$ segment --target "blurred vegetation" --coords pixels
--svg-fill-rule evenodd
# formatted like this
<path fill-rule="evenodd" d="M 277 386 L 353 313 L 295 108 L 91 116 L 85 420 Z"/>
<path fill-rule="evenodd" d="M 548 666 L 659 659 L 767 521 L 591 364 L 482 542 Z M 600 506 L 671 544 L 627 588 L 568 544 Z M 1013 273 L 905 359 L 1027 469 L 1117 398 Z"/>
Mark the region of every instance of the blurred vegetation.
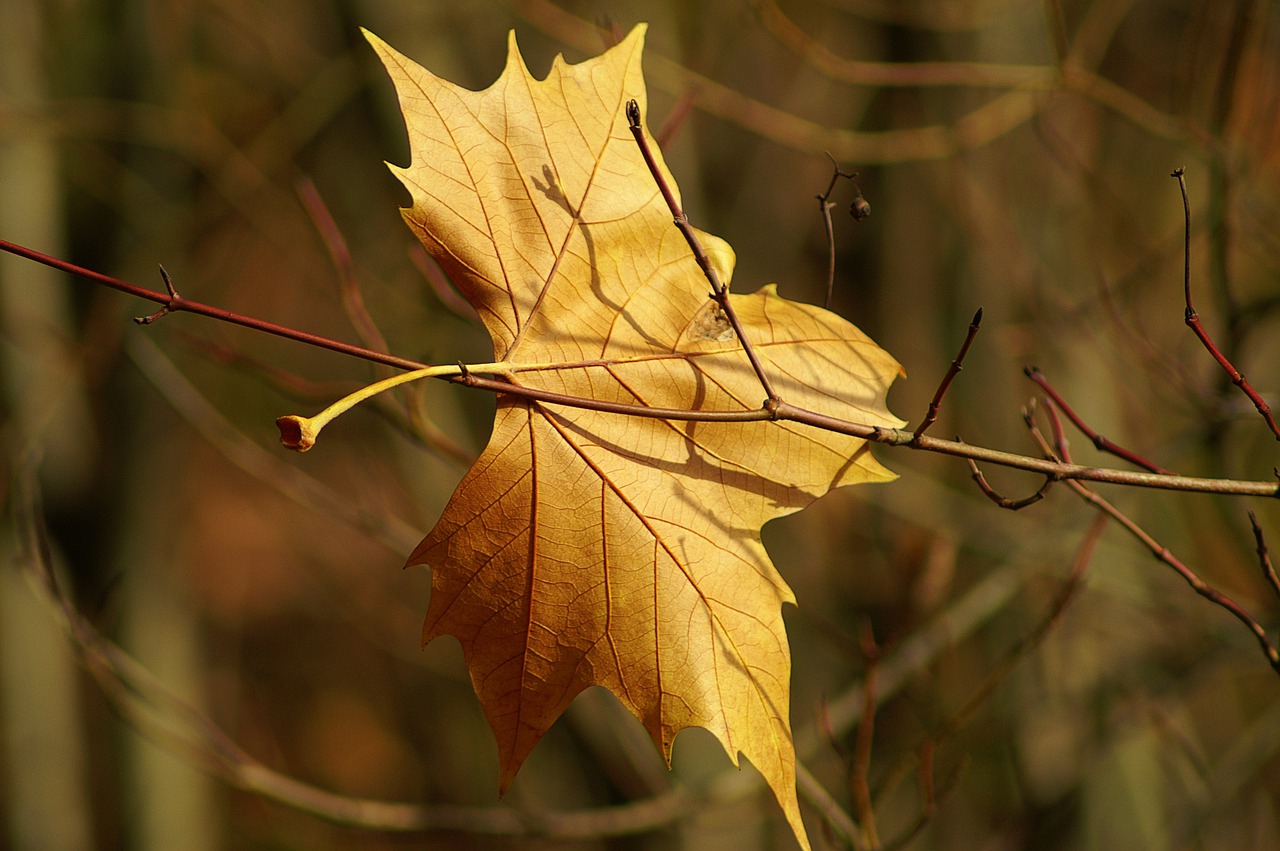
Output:
<path fill-rule="evenodd" d="M 1277 462 L 1276 442 L 1182 325 L 1182 207 L 1170 170 L 1186 166 L 1194 211 L 1193 268 L 1199 311 L 1225 351 L 1274 404 L 1280 371 L 1280 6 L 1264 0 L 849 0 L 689 3 L 389 0 L 7 0 L 0 44 L 0 236 L 157 288 L 161 261 L 187 297 L 338 338 L 359 339 L 325 246 L 297 191 L 311 180 L 349 245 L 364 301 L 392 352 L 431 362 L 489 359 L 484 332 L 445 308 L 416 264 L 396 207 L 406 199 L 381 162 L 408 159 L 392 89 L 357 29 L 364 25 L 441 76 L 480 89 L 501 71 L 509 28 L 538 76 L 559 51 L 573 62 L 600 50 L 613 31 L 647 19 L 652 125 L 685 111 L 666 150 L 694 223 L 736 246 L 738 291 L 776 280 L 787 297 L 822 302 L 828 252 L 816 203 L 836 160 L 857 171 L 873 216 L 857 224 L 837 207 L 835 308 L 867 330 L 910 371 L 890 400 L 897 414 L 918 422 L 976 307 L 987 319 L 934 433 L 1035 454 L 1018 414 L 1032 393 L 1021 367 L 1036 363 L 1097 430 L 1179 472 L 1266 480 Z M 700 731 L 682 734 L 670 776 L 638 726 L 602 694 L 585 694 L 539 746 L 504 800 L 496 802 L 496 752 L 453 643 L 416 648 L 430 576 L 399 567 L 466 469 L 439 444 L 414 439 L 429 422 L 470 454 L 484 446 L 493 400 L 444 385 L 345 417 L 305 459 L 276 449 L 275 416 L 310 411 L 376 374 L 367 364 L 185 315 L 139 330 L 128 319 L 154 308 L 7 256 L 0 259 L 5 478 L 37 463 L 53 564 L 79 611 L 184 702 L 161 700 L 148 719 L 120 717 L 148 691 L 105 692 L 88 676 L 29 572 L 33 556 L 7 531 L 0 597 L 0 817 L 12 848 L 792 848 L 776 807 Z M 1280 685 L 1248 634 L 1112 526 L 1105 529 L 1084 583 L 1043 641 L 1020 645 L 1044 620 L 1092 523 L 1092 511 L 1063 487 L 1020 514 L 998 510 L 974 488 L 961 462 L 879 450 L 900 482 L 839 492 L 765 530 L 766 544 L 800 601 L 787 615 L 795 661 L 792 717 L 803 760 L 840 807 L 865 817 L 864 786 L 883 842 L 914 834 L 910 848 L 1268 849 L 1280 846 Z M 237 760 L 201 717 L 270 769 L 344 796 L 544 814 L 609 806 L 690 789 L 696 803 L 648 833 L 568 842 L 442 831 L 401 833 L 336 825 L 213 779 L 201 769 Z M 1275 626 L 1280 607 L 1261 579 L 1245 512 L 1252 506 L 1277 547 L 1280 517 L 1273 504 L 1113 489 L 1108 496 L 1208 579 Z M 879 700 L 867 771 L 852 770 L 860 714 L 871 678 Z M 1017 497 L 1039 486 L 1032 477 L 988 469 L 993 485 Z M 498 827 L 523 823 L 466 809 L 459 817 Z M 14 487 L 4 504 L 19 519 L 32 502 Z M 984 701 L 957 718 L 992 675 L 1004 673 Z M 837 847 L 809 809 L 816 847 Z M 1078 439 L 1077 461 L 1109 463 Z"/>

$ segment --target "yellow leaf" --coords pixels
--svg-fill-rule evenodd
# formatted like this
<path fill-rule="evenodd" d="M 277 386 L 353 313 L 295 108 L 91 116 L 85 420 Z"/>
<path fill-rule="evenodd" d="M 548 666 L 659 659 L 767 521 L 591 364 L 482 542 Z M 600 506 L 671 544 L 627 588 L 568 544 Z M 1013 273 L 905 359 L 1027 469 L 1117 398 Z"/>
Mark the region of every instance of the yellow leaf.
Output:
<path fill-rule="evenodd" d="M 794 598 L 760 543 L 760 527 L 843 484 L 891 479 L 861 440 L 785 422 L 713 423 L 649 419 L 540 403 L 503 395 L 489 445 L 457 489 L 439 522 L 408 560 L 432 567 L 433 589 L 423 638 L 453 635 L 461 642 L 475 687 L 498 741 L 504 789 L 535 744 L 576 695 L 592 684 L 608 688 L 641 720 L 667 759 L 678 731 L 695 724 L 714 732 L 735 760 L 741 752 L 767 778 L 801 844 L 808 846 L 798 807 L 789 712 L 790 658 L 780 608 Z M 708 411 L 759 409 L 765 395 L 737 340 L 707 293 L 708 288 L 629 132 L 623 106 L 632 97 L 645 106 L 641 62 L 644 28 L 639 27 L 606 54 L 572 66 L 557 57 L 545 81 L 530 76 L 511 37 L 507 66 L 493 87 L 474 93 L 440 80 L 370 35 L 396 86 L 409 133 L 412 165 L 394 169 L 413 197 L 403 217 L 481 315 L 510 380 L 523 386 L 630 404 Z M 900 366 L 855 327 L 826 310 L 787 301 L 770 287 L 730 298 L 781 399 L 833 416 L 892 427 L 902 425 L 885 407 L 885 395 Z M 732 272 L 733 250 L 715 236 L 701 237 L 725 281 Z M 521 363 L 561 366 L 520 371 Z"/>

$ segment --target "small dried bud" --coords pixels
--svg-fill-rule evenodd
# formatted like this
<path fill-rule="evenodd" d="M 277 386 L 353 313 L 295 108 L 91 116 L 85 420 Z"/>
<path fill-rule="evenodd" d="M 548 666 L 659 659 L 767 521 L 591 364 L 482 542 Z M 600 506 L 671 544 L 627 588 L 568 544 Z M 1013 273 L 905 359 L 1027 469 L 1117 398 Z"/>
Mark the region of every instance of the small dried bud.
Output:
<path fill-rule="evenodd" d="M 850 209 L 850 215 L 857 221 L 861 221 L 867 218 L 871 215 L 871 205 L 862 195 L 858 195 L 851 204 Z"/>

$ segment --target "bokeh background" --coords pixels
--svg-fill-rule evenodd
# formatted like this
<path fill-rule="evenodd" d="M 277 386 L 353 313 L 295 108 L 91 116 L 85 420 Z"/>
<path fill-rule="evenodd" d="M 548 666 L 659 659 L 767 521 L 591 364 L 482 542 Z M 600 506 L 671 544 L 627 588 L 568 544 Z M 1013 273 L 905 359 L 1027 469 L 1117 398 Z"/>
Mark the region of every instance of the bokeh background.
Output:
<path fill-rule="evenodd" d="M 978 306 L 985 325 L 943 409 L 936 434 L 1036 454 L 1019 414 L 1034 392 L 1021 369 L 1035 363 L 1098 431 L 1181 473 L 1267 480 L 1280 457 L 1275 440 L 1182 324 L 1182 204 L 1170 170 L 1186 166 L 1194 216 L 1192 270 L 1200 312 L 1224 350 L 1274 404 L 1280 373 L 1280 6 L 1267 0 L 715 0 L 700 3 L 390 0 L 5 0 L 0 28 L 0 236 L 157 289 L 161 262 L 187 297 L 329 336 L 370 343 L 425 362 L 489 359 L 483 330 L 449 307 L 396 212 L 406 197 L 382 163 L 408 160 L 391 86 L 358 31 L 363 25 L 443 77 L 480 89 L 499 74 L 512 27 L 535 75 L 559 52 L 576 62 L 646 20 L 651 115 L 694 222 L 736 246 L 738 291 L 775 281 L 788 298 L 823 301 L 828 249 L 817 202 L 833 166 L 856 171 L 873 216 L 854 223 L 848 182 L 836 186 L 834 308 L 877 338 L 910 372 L 890 396 L 896 414 L 918 422 Z M 306 457 L 278 448 L 274 417 L 311 411 L 380 374 L 368 364 L 184 314 L 139 329 L 129 319 L 155 307 L 8 256 L 0 258 L 5 530 L 0 600 L 0 845 L 15 848 L 795 848 L 771 799 L 700 730 L 681 735 L 672 774 L 607 694 L 586 693 L 540 744 L 503 801 L 496 800 L 496 752 L 453 642 L 417 647 L 430 576 L 400 567 L 485 441 L 493 399 L 440 384 L 346 415 Z M 1016 515 L 986 501 L 957 460 L 882 449 L 899 482 L 843 491 L 765 529 L 765 541 L 800 602 L 787 616 L 795 662 L 792 718 L 803 761 L 834 804 L 861 820 L 860 848 L 1269 849 L 1280 845 L 1280 682 L 1247 632 L 1110 524 L 1061 616 L 1049 617 L 1095 517 L 1065 486 Z M 1245 511 L 1252 507 L 1278 547 L 1280 515 L 1273 502 L 1112 489 L 1106 494 L 1161 542 L 1276 630 L 1280 604 L 1263 581 Z M 353 258 L 347 282 L 316 222 L 321 198 Z M 805 812 L 816 848 L 844 846 L 810 796 Z M 1019 497 L 1040 486 L 1035 477 L 988 469 L 994 487 Z M 1077 461 L 1113 463 L 1076 439 Z M 40 577 L 51 566 L 62 601 Z"/>

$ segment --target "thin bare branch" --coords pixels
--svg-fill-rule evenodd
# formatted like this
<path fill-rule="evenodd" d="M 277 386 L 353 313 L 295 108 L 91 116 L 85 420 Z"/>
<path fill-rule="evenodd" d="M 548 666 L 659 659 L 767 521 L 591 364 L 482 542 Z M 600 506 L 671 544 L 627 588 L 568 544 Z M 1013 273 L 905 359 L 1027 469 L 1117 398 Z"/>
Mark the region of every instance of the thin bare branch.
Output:
<path fill-rule="evenodd" d="M 1163 475 L 1062 463 L 923 435 L 918 437 L 909 431 L 848 421 L 778 401 L 767 401 L 759 410 L 707 411 L 654 408 L 596 400 L 525 387 L 508 380 L 494 380 L 474 376 L 451 375 L 443 378 L 455 383 L 552 404 L 627 415 L 683 421 L 738 422 L 785 420 L 893 446 L 901 446 L 1034 472 L 1060 479 L 1075 479 L 1166 490 L 1273 497 L 1280 496 L 1280 481 L 1264 482 Z M 409 370 L 428 369 L 426 364 L 344 343 L 183 299 L 181 309 L 370 361 Z M 169 296 L 0 240 L 0 248 L 126 293 L 163 304 L 172 300 Z M 559 368 L 578 368 L 592 364 L 564 364 Z M 507 372 L 519 373 L 520 364 L 511 364 Z"/>
<path fill-rule="evenodd" d="M 971 469 L 971 476 L 983 494 L 995 504 L 1001 508 L 1013 511 L 1018 511 L 1042 500 L 1055 480 L 1052 476 L 1047 476 L 1038 490 L 1026 497 L 1017 500 L 1004 497 L 994 490 L 987 481 L 977 464 L 971 459 L 966 459 Z"/>
<path fill-rule="evenodd" d="M 1073 409 L 1050 383 L 1045 375 L 1035 366 L 1026 366 L 1023 373 L 1039 387 L 1072 423 L 1075 427 L 1089 439 L 1097 449 L 1115 456 L 1157 474 L 1166 475 L 1173 475 L 1172 471 L 1165 469 L 1102 435 L 1090 427 Z"/>
<path fill-rule="evenodd" d="M 179 296 L 162 268 L 168 292 L 163 293 L 133 284 L 108 275 L 93 271 L 22 246 L 0 239 L 0 249 L 133 296 L 161 304 L 163 308 L 139 324 L 148 324 L 168 312 L 181 311 L 200 315 L 347 355 L 406 370 L 421 369 L 428 365 L 411 360 L 330 339 L 190 300 Z"/>
<path fill-rule="evenodd" d="M 956 356 L 940 383 L 930 404 L 926 416 L 913 432 L 914 438 L 919 438 L 937 419 L 942 400 L 949 387 L 955 378 L 963 368 L 963 363 L 980 327 L 983 314 L 981 306 L 975 313 L 969 325 L 965 339 Z"/>
<path fill-rule="evenodd" d="M 1255 539 L 1257 556 L 1264 576 L 1269 586 L 1278 597 L 1280 597 L 1280 580 L 1273 565 L 1261 526 L 1254 511 L 1249 510 L 1248 514 Z"/>
<path fill-rule="evenodd" d="M 832 161 L 833 173 L 825 192 L 815 196 L 819 204 L 819 208 L 823 221 L 828 250 L 828 269 L 826 293 L 824 306 L 829 308 L 833 294 L 835 273 L 836 249 L 833 226 L 830 211 L 836 205 L 829 200 L 838 180 L 842 178 L 851 179 L 856 177 L 857 173 L 849 173 L 842 170 L 835 159 L 828 152 L 827 157 Z"/>
<path fill-rule="evenodd" d="M 1256 638 L 1265 657 L 1276 673 L 1280 675 L 1280 652 L 1271 641 L 1266 631 L 1260 624 L 1241 604 L 1204 581 L 1200 576 L 1120 510 L 1085 485 L 1075 481 L 1067 481 L 1068 485 L 1083 499 L 1116 521 L 1149 550 L 1157 560 L 1174 570 L 1196 593 L 1215 605 L 1225 610 L 1242 623 Z"/>
<path fill-rule="evenodd" d="M 625 109 L 629 127 L 645 162 L 667 205 L 673 216 L 674 223 L 684 237 L 692 252 L 695 260 L 712 288 L 711 296 L 724 312 L 766 395 L 765 407 L 772 408 L 779 402 L 779 398 L 754 349 L 747 337 L 730 301 L 728 287 L 721 279 L 677 199 L 673 189 L 666 179 L 658 165 L 645 135 L 638 103 L 634 99 L 627 102 Z"/>
<path fill-rule="evenodd" d="M 1273 416 L 1271 408 L 1218 348 L 1204 328 L 1192 301 L 1190 266 L 1191 214 L 1184 169 L 1180 167 L 1174 170 L 1171 176 L 1178 180 L 1183 202 L 1185 226 L 1184 241 L 1184 273 L 1185 323 L 1193 332 L 1205 348 L 1227 374 L 1232 384 L 1239 388 L 1250 400 L 1266 422 L 1276 439 L 1280 441 L 1280 428 Z"/>
<path fill-rule="evenodd" d="M 1029 430 L 1032 437 L 1040 447 L 1045 458 L 1054 461 L 1073 463 L 1067 438 L 1057 408 L 1051 399 L 1046 399 L 1045 409 L 1049 417 L 1053 436 L 1052 444 L 1046 439 L 1040 429 L 1035 416 L 1037 408 L 1034 397 L 1029 404 L 1022 409 L 1022 417 Z"/>

